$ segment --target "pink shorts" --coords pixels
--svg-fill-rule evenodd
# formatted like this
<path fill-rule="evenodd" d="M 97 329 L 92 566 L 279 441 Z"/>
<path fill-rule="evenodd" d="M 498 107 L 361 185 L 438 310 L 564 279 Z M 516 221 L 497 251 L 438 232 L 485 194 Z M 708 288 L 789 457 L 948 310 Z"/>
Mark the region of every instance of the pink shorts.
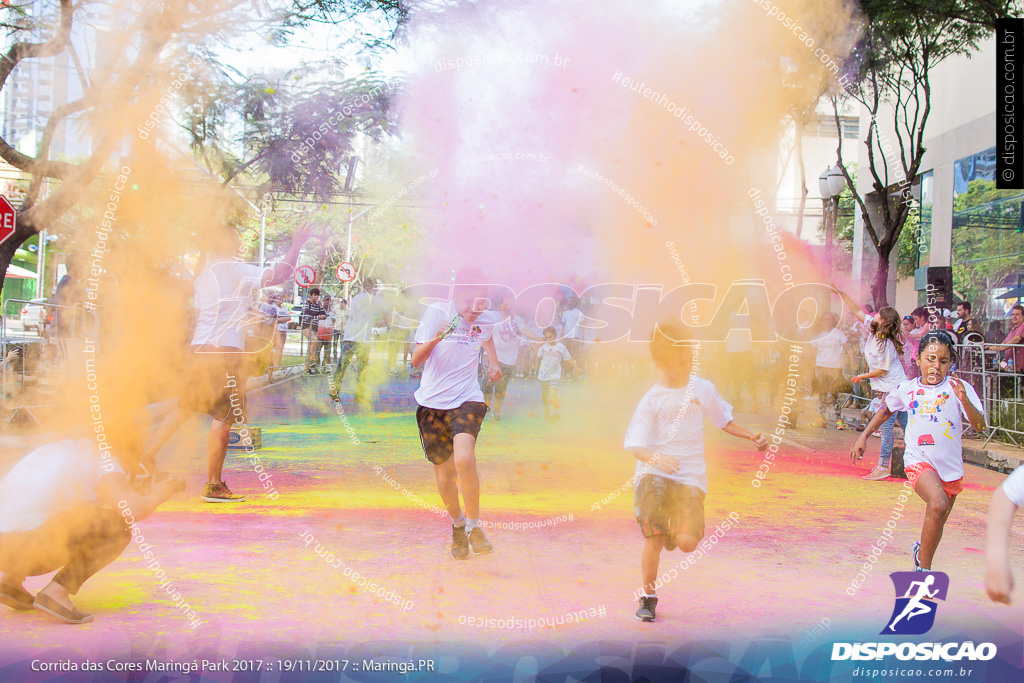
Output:
<path fill-rule="evenodd" d="M 905 471 L 913 487 L 916 487 L 916 482 L 920 475 L 927 471 L 937 472 L 933 466 L 928 463 L 919 463 L 905 467 Z M 944 491 L 949 498 L 953 498 L 963 491 L 963 477 L 953 481 L 941 481 Z"/>

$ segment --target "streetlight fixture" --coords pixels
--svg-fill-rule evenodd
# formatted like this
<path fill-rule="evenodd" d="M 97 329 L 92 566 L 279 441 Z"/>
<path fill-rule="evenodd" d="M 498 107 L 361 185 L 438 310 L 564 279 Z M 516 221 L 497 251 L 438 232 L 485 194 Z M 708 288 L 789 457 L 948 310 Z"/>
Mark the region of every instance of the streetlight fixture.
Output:
<path fill-rule="evenodd" d="M 823 205 L 823 214 L 825 221 L 826 256 L 829 279 L 833 273 L 833 249 L 838 209 L 841 195 L 846 186 L 846 180 L 842 171 L 837 164 L 823 172 L 819 177 L 819 187 Z"/>

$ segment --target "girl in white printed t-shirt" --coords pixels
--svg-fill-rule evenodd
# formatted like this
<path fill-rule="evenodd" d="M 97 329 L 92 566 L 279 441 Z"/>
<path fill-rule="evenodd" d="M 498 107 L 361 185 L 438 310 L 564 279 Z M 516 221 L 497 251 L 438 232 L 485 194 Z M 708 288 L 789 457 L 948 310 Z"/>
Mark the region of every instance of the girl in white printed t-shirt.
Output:
<path fill-rule="evenodd" d="M 862 350 L 870 372 L 852 377 L 850 381 L 855 384 L 869 379 L 873 397 L 883 399 L 901 383 L 908 380 L 899 358 L 903 348 L 901 336 L 901 319 L 896 309 L 886 306 L 873 315 L 869 314 L 845 293 L 832 285 L 851 311 L 868 325 L 869 335 Z M 894 427 L 897 422 L 906 430 L 907 416 L 906 412 L 898 412 L 881 425 L 881 447 L 878 464 L 863 479 L 876 481 L 890 477 L 890 464 L 894 440 Z"/>
<path fill-rule="evenodd" d="M 962 414 L 978 432 L 986 428 L 981 402 L 974 388 L 949 372 L 955 356 L 955 342 L 947 331 L 932 331 L 921 338 L 918 359 L 922 377 L 903 382 L 886 397 L 885 404 L 875 415 L 853 449 L 850 457 L 856 457 L 863 453 L 869 433 L 897 411 L 908 411 L 910 416 L 906 433 L 905 469 L 914 489 L 927 505 L 920 541 L 913 544 L 912 554 L 916 571 L 930 571 L 934 555 L 942 536 L 944 525 L 957 496 L 963 489 Z"/>

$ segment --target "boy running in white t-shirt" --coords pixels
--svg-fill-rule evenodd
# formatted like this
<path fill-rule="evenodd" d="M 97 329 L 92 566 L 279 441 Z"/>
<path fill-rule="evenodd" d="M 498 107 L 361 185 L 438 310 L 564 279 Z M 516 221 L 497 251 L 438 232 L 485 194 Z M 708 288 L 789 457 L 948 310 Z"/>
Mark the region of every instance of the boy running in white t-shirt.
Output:
<path fill-rule="evenodd" d="M 919 346 L 918 359 L 922 377 L 902 382 L 886 396 L 884 404 L 855 444 L 851 457 L 861 457 L 866 446 L 867 436 L 898 411 L 907 411 L 910 416 L 906 430 L 904 462 L 907 475 L 915 490 L 927 505 L 920 541 L 913 543 L 912 554 L 916 571 L 930 571 L 934 555 L 943 533 L 943 527 L 958 494 L 962 491 L 964 474 L 961 413 L 979 433 L 986 427 L 981 402 L 974 388 L 953 375 L 948 376 L 955 348 L 952 336 L 947 331 L 932 331 L 924 335 Z"/>
<path fill-rule="evenodd" d="M 527 329 L 524 320 L 513 312 L 510 303 L 507 299 L 503 299 L 499 306 L 501 322 L 494 328 L 492 337 L 502 373 L 502 377 L 496 382 L 491 382 L 487 376 L 488 362 L 481 362 L 482 374 L 481 379 L 484 401 L 491 410 L 492 420 L 501 421 L 501 409 L 507 394 L 507 388 L 511 379 L 516 373 L 516 367 L 521 342 L 525 339 L 540 340 L 539 336 Z"/>
<path fill-rule="evenodd" d="M 427 458 L 433 465 L 439 493 L 452 521 L 451 556 L 456 559 L 467 559 L 471 544 L 474 554 L 485 554 L 494 550 L 479 525 L 479 480 L 476 466 L 475 445 L 487 408 L 477 375 L 478 360 L 481 346 L 487 354 L 490 364 L 487 377 L 494 383 L 503 376 L 492 338 L 492 327 L 501 320 L 497 313 L 489 311 L 482 273 L 474 268 L 458 272 L 452 301 L 431 305 L 425 311 L 417 329 L 411 362 L 413 367 L 424 366 L 421 383 L 414 396 L 418 404 L 417 419 L 423 449 Z M 464 517 L 459 501 L 460 486 L 466 513 Z"/>
<path fill-rule="evenodd" d="M 706 464 L 703 455 L 703 423 L 704 417 L 728 434 L 753 441 L 758 451 L 765 451 L 769 445 L 763 435 L 755 434 L 733 420 L 731 406 L 722 399 L 711 382 L 692 376 L 692 358 L 689 346 L 674 341 L 684 339 L 682 327 L 673 325 L 658 325 L 650 346 L 651 354 L 663 377 L 641 399 L 627 430 L 624 447 L 638 460 L 635 475 L 635 516 L 645 538 L 641 559 L 641 567 L 644 585 L 636 618 L 646 622 L 655 622 L 655 610 L 658 600 L 655 590 L 661 549 L 693 552 L 704 535 L 704 517 L 703 502 L 707 488 Z"/>
<path fill-rule="evenodd" d="M 1019 507 L 1024 507 L 1024 466 L 1018 466 L 995 492 L 990 503 L 987 522 L 987 548 L 986 552 L 987 570 L 985 578 L 985 585 L 988 596 L 992 601 L 1010 604 L 1010 595 L 1013 589 L 1013 579 L 1009 557 L 1010 530 L 1013 517 Z"/>
<path fill-rule="evenodd" d="M 561 378 L 561 365 L 563 360 L 569 362 L 578 372 L 578 367 L 565 345 L 556 340 L 557 330 L 552 325 L 543 329 L 544 343 L 537 348 L 537 356 L 540 362 L 538 373 L 538 378 L 541 384 L 542 399 L 545 410 L 545 419 L 551 422 L 555 422 L 561 417 L 557 413 L 559 407 L 558 396 L 558 390 Z"/>

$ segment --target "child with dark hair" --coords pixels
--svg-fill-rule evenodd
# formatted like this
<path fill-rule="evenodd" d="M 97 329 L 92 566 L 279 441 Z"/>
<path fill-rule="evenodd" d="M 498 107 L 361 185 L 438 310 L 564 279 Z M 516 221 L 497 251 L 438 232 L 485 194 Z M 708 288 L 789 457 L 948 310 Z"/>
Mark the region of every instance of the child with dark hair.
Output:
<path fill-rule="evenodd" d="M 916 358 L 918 354 L 920 340 L 927 332 L 938 328 L 936 316 L 934 325 L 932 315 L 928 309 L 920 306 L 911 311 L 910 317 L 912 324 L 912 329 L 905 334 L 906 343 L 911 347 L 910 352 L 912 357 Z"/>
<path fill-rule="evenodd" d="M 537 350 L 537 355 L 540 360 L 540 365 L 537 376 L 541 384 L 542 398 L 545 410 L 545 419 L 551 422 L 556 422 L 560 417 L 557 412 L 559 407 L 558 396 L 558 390 L 561 378 L 561 361 L 566 361 L 578 372 L 579 368 L 566 347 L 556 339 L 558 330 L 553 326 L 548 326 L 543 330 L 544 342 Z"/>
<path fill-rule="evenodd" d="M 320 363 L 320 351 L 323 345 L 318 333 L 319 321 L 326 320 L 328 311 L 320 300 L 320 288 L 314 287 L 309 290 L 307 299 L 302 310 L 300 320 L 300 329 L 303 335 L 307 338 L 309 343 L 305 367 L 306 374 L 314 374 Z"/>
<path fill-rule="evenodd" d="M 662 378 L 642 398 L 628 427 L 624 446 L 637 460 L 635 476 L 635 516 L 645 539 L 641 557 L 643 587 L 635 617 L 641 621 L 654 622 L 657 602 L 656 585 L 661 551 L 679 549 L 685 553 L 693 552 L 704 535 L 704 517 L 703 502 L 707 489 L 706 466 L 703 455 L 703 422 L 705 418 L 727 433 L 753 442 L 758 451 L 764 452 L 769 446 L 763 435 L 753 433 L 733 420 L 732 407 L 722 399 L 712 383 L 692 375 L 692 355 L 681 325 L 658 325 L 649 349 Z"/>
<path fill-rule="evenodd" d="M 855 460 L 863 456 L 867 435 L 897 411 L 909 411 L 910 417 L 906 432 L 905 468 L 911 484 L 927 506 L 920 540 L 913 545 L 912 554 L 916 571 L 930 571 L 934 555 L 942 536 L 944 525 L 958 494 L 963 490 L 962 414 L 977 431 L 983 431 L 985 424 L 981 402 L 974 388 L 960 380 L 950 369 L 955 359 L 955 343 L 951 334 L 942 330 L 927 332 L 921 339 L 918 360 L 922 373 L 920 378 L 905 381 L 887 395 L 885 402 L 854 446 L 850 457 Z"/>
<path fill-rule="evenodd" d="M 900 317 L 896 309 L 886 306 L 871 316 L 843 291 L 832 285 L 852 313 L 868 324 L 869 335 L 864 348 L 864 356 L 870 372 L 851 377 L 851 382 L 856 384 L 865 379 L 871 380 L 871 389 L 874 397 L 883 399 L 901 383 L 907 380 L 900 358 L 903 348 Z M 907 422 L 906 412 L 897 412 L 881 426 L 882 446 L 878 463 L 863 479 L 877 481 L 890 477 L 890 464 L 894 439 L 894 428 L 897 420 L 905 430 Z M 865 430 L 865 434 L 873 433 L 873 429 Z"/>
<path fill-rule="evenodd" d="M 907 343 L 900 355 L 900 359 L 904 372 L 908 379 L 913 379 L 921 375 L 916 364 L 916 349 L 913 348 L 913 344 Z M 909 339 L 915 329 L 912 315 L 903 316 L 901 323 L 901 331 L 904 338 Z"/>

